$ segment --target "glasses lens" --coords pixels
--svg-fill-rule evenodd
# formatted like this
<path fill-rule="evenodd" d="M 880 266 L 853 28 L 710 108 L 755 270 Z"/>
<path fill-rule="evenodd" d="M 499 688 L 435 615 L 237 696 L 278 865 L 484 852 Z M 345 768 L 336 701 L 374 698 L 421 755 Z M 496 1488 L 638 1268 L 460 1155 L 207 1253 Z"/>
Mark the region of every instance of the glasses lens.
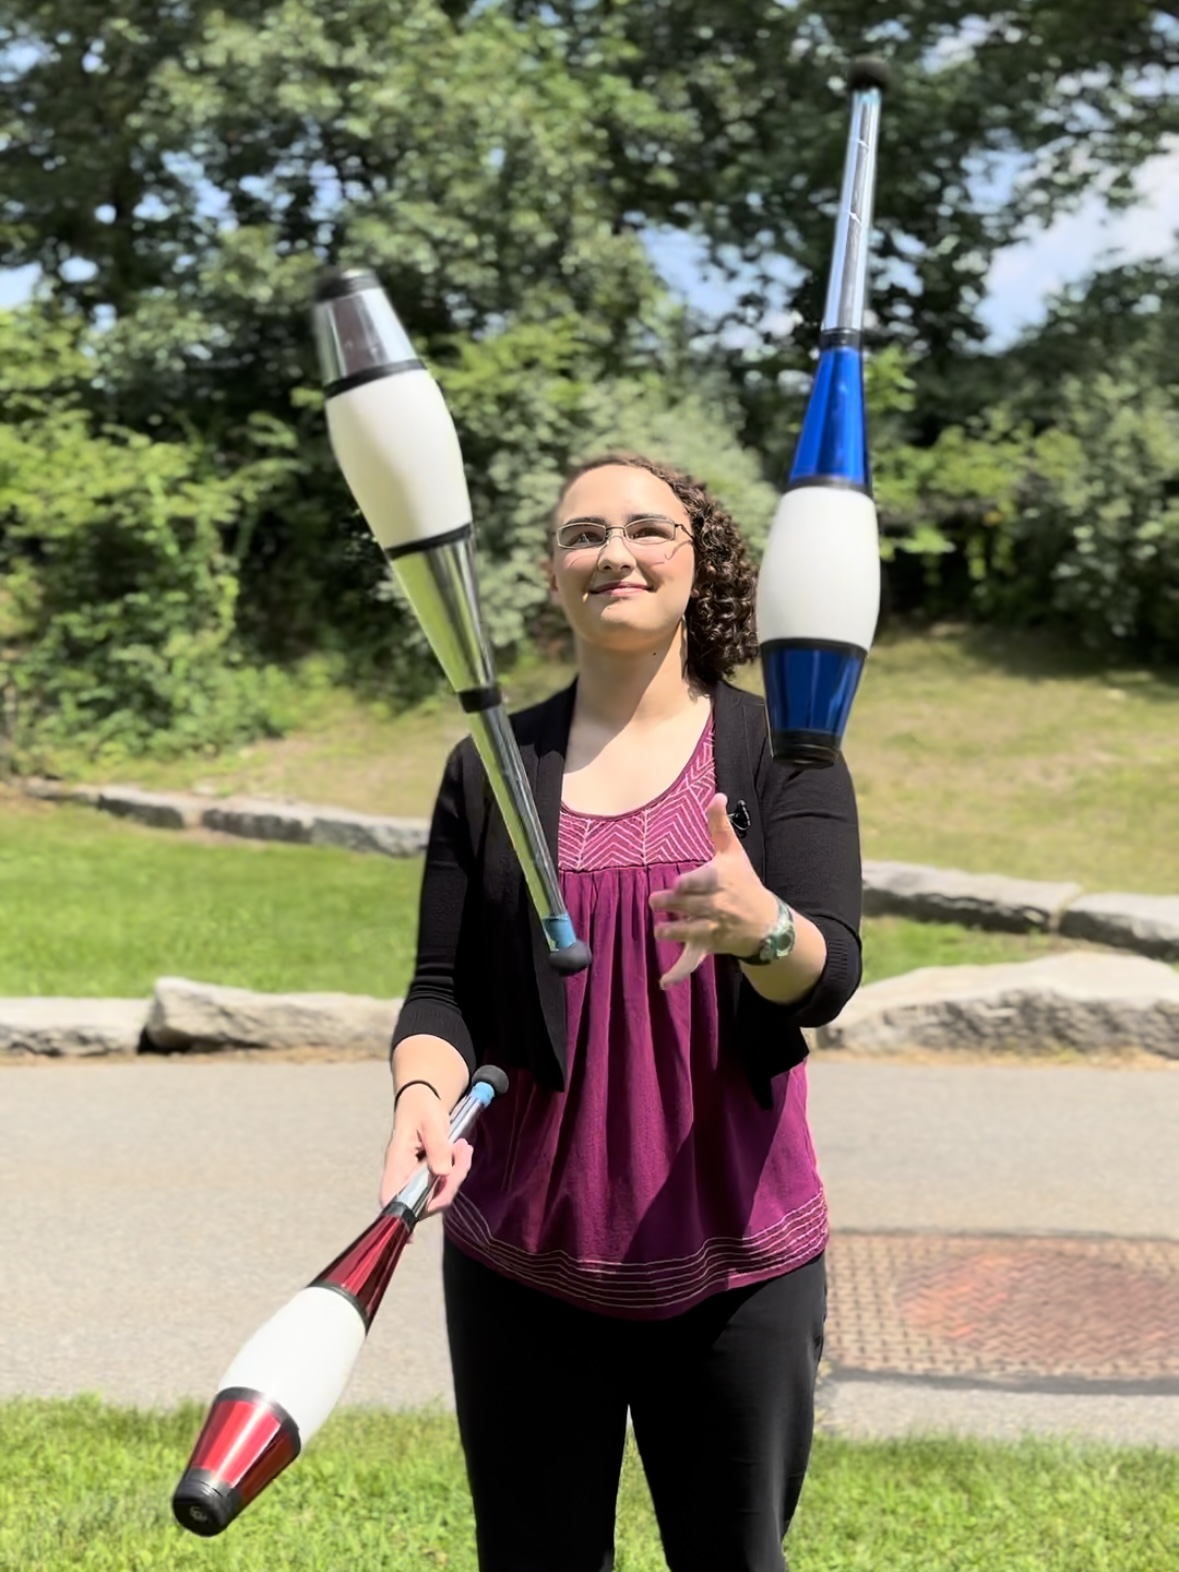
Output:
<path fill-rule="evenodd" d="M 557 531 L 557 542 L 563 550 L 585 549 L 600 550 L 608 538 L 606 528 L 597 525 L 584 523 L 575 523 L 564 526 Z"/>
<path fill-rule="evenodd" d="M 676 526 L 672 521 L 658 517 L 631 521 L 626 530 L 627 537 L 634 544 L 640 546 L 647 544 L 667 544 L 674 540 L 676 533 Z"/>

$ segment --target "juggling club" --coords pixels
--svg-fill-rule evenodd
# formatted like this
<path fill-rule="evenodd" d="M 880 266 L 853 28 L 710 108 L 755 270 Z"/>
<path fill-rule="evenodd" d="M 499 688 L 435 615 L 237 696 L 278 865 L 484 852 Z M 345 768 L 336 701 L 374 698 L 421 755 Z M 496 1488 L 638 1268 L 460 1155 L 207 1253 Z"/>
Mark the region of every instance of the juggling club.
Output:
<path fill-rule="evenodd" d="M 856 60 L 850 69 L 851 119 L 818 362 L 788 482 L 773 522 L 759 574 L 757 624 L 772 750 L 775 759 L 799 767 L 831 766 L 839 756 L 864 665 L 875 634 L 880 602 L 880 547 L 871 476 L 863 380 L 863 334 L 882 95 L 889 69 L 877 59 Z"/>
<path fill-rule="evenodd" d="M 458 436 L 439 386 L 417 356 L 407 334 L 374 274 L 362 268 L 329 271 L 319 286 L 314 319 L 330 438 L 336 459 L 363 517 L 384 553 L 464 711 L 521 866 L 548 945 L 550 962 L 562 974 L 577 973 L 590 963 L 590 952 L 574 931 L 501 695 L 479 602 L 472 513 Z"/>
<path fill-rule="evenodd" d="M 225 1372 L 183 1475 L 172 1497 L 173 1513 L 181 1525 L 203 1538 L 218 1535 L 296 1458 L 340 1401 L 399 1259 L 427 1205 L 435 1183 L 424 1161 L 376 1219 L 306 1287 L 297 1293 L 246 1342 Z M 468 1091 L 452 1112 L 450 1130 L 452 1142 L 469 1133 L 483 1110 L 508 1088 L 504 1071 L 488 1065 L 477 1072 Z"/>

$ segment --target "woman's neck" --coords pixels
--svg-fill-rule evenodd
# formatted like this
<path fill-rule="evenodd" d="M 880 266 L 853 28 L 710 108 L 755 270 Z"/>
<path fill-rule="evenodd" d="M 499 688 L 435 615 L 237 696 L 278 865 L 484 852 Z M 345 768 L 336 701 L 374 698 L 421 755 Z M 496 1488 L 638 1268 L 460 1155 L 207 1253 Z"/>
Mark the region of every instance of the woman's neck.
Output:
<path fill-rule="evenodd" d="M 707 694 L 687 673 L 682 635 L 678 632 L 666 647 L 639 656 L 631 652 L 617 652 L 582 644 L 578 648 L 577 712 L 582 720 L 615 730 L 636 722 L 642 728 L 658 726 L 693 709 L 698 703 L 707 702 Z"/>

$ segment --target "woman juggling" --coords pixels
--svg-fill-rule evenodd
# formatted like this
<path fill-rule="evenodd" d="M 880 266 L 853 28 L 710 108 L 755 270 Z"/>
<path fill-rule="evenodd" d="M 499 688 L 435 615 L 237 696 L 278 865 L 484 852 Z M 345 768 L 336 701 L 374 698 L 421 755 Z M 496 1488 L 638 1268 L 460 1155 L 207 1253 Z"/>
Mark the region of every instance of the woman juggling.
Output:
<path fill-rule="evenodd" d="M 727 680 L 756 654 L 753 568 L 733 519 L 703 485 L 674 469 L 631 454 L 609 454 L 577 469 L 565 483 L 550 522 L 548 572 L 576 648 L 575 682 L 512 720 L 573 923 L 594 954 L 590 969 L 565 979 L 552 970 L 520 869 L 471 742 L 450 754 L 432 820 L 421 895 L 417 963 L 393 1042 L 394 1115 L 381 1198 L 394 1194 L 423 1154 L 439 1181 L 431 1207 L 444 1213 L 443 1278 L 456 1407 L 474 1508 L 480 1572 L 607 1572 L 614 1564 L 615 1507 L 629 1412 L 671 1572 L 782 1572 L 784 1539 L 807 1471 L 826 1307 L 827 1210 L 807 1119 L 804 1028 L 833 1020 L 860 983 L 861 864 L 854 791 L 845 765 L 799 771 L 771 759 L 763 703 Z M 511 1088 L 485 1115 L 475 1149 L 448 1139 L 447 1113 L 483 1061 L 506 1067 Z"/>

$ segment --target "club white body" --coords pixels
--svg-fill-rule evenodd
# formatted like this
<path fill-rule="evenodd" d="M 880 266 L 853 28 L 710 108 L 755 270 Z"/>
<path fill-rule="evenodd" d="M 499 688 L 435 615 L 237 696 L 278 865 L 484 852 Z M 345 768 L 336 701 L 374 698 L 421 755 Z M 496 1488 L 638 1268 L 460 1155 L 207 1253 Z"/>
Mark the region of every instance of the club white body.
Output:
<path fill-rule="evenodd" d="M 440 388 L 424 367 L 412 366 L 386 377 L 357 385 L 334 396 L 326 405 L 329 436 L 343 475 L 377 542 L 387 552 L 449 536 L 470 526 L 472 513 L 458 438 Z"/>
<path fill-rule="evenodd" d="M 235 1356 L 218 1385 L 218 1392 L 236 1388 L 249 1390 L 288 1413 L 298 1429 L 300 1444 L 304 1448 L 338 1403 L 350 1379 L 367 1335 L 363 1316 L 345 1296 L 329 1288 L 310 1286 L 300 1291 L 254 1333 Z"/>
<path fill-rule="evenodd" d="M 880 580 L 877 512 L 872 498 L 862 493 L 823 486 L 802 486 L 784 493 L 776 510 L 758 582 L 756 613 L 760 639 L 765 643 L 792 638 L 846 644 L 867 651 L 873 640 L 880 607 Z"/>

